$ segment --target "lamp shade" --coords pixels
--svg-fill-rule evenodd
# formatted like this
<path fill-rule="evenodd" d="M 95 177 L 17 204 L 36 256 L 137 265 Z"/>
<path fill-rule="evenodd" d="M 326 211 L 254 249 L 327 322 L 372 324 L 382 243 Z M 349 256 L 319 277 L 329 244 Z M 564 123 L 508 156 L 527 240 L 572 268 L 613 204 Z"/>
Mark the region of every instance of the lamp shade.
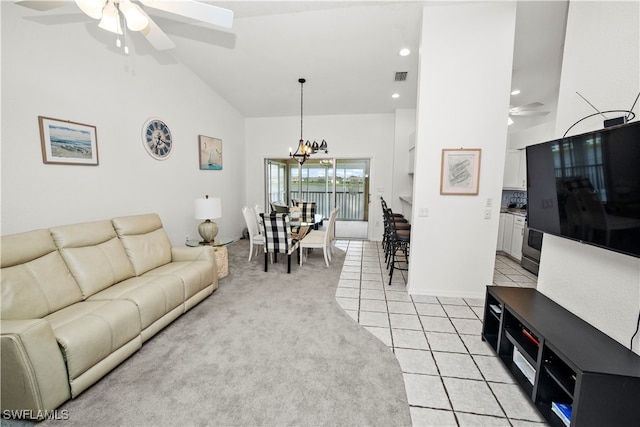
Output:
<path fill-rule="evenodd" d="M 127 0 L 122 0 L 120 3 L 119 8 L 125 17 L 126 23 L 128 28 L 133 31 L 140 31 L 146 28 L 149 24 L 149 20 L 141 9 L 137 4 L 134 4 Z"/>
<path fill-rule="evenodd" d="M 221 203 L 221 198 L 210 198 L 207 196 L 204 198 L 200 198 L 195 200 L 194 208 L 195 212 L 195 219 L 199 219 L 203 220 L 221 218 L 222 214 Z"/>
<path fill-rule="evenodd" d="M 104 8 L 102 14 L 102 18 L 98 26 L 103 29 L 118 34 L 123 34 L 121 29 L 119 16 L 118 11 L 115 5 L 111 2 L 108 2 Z"/>

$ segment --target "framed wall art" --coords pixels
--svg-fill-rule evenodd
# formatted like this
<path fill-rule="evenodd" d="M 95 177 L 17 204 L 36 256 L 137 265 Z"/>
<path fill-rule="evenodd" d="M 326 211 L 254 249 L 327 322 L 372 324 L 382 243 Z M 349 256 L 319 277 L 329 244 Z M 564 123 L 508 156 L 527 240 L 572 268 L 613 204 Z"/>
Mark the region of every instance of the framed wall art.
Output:
<path fill-rule="evenodd" d="M 199 138 L 199 162 L 201 170 L 222 170 L 222 141 L 221 139 L 200 135 Z"/>
<path fill-rule="evenodd" d="M 469 149 L 461 148 L 459 149 L 443 149 L 442 154 L 440 194 L 445 195 L 477 195 L 479 191 L 479 185 L 481 149 L 477 148 Z"/>
<path fill-rule="evenodd" d="M 96 128 L 95 126 L 80 123 L 40 116 L 38 116 L 40 131 L 43 161 L 46 164 L 87 165 L 98 165 L 98 152 Z"/>

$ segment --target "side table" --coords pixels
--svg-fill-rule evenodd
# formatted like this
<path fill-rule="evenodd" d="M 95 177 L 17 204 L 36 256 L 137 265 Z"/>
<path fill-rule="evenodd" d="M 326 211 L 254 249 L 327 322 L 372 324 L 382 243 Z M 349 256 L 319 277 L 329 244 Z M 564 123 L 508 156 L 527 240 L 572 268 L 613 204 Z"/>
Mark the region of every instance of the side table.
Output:
<path fill-rule="evenodd" d="M 193 247 L 208 245 L 209 246 L 213 246 L 215 254 L 217 267 L 217 274 L 219 279 L 228 276 L 228 252 L 226 246 L 236 241 L 238 239 L 223 237 L 217 237 L 213 243 L 207 243 L 196 240 L 186 240 L 186 246 Z"/>

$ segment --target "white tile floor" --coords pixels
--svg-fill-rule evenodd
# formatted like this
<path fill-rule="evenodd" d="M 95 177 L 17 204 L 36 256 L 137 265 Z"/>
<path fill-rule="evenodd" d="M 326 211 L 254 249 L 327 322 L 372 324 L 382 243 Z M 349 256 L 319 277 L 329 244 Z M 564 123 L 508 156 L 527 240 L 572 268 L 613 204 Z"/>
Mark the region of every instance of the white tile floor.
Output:
<path fill-rule="evenodd" d="M 406 291 L 404 272 L 395 272 L 391 286 L 387 285 L 389 279 L 380 242 L 338 240 L 335 246 L 347 252 L 336 296 L 339 305 L 357 322 L 387 345 L 396 356 L 402 369 L 413 426 L 531 426 L 544 427 L 546 423 L 488 345 L 480 340 L 484 301 L 480 299 L 410 296 Z M 536 276 L 522 269 L 519 264 L 504 256 L 497 255 L 493 284 L 507 286 L 536 287 Z"/>

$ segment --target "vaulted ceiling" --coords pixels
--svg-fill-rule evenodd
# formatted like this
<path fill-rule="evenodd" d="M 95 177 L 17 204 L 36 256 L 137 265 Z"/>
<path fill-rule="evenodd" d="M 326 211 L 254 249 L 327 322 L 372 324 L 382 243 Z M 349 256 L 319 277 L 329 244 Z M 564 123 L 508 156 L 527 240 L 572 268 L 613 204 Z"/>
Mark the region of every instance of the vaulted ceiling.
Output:
<path fill-rule="evenodd" d="M 391 113 L 397 108 L 416 108 L 419 40 L 423 8 L 438 7 L 438 2 L 428 1 L 241 1 L 203 1 L 209 4 L 231 9 L 235 15 L 233 28 L 224 29 L 148 8 L 144 9 L 176 44 L 174 49 L 160 52 L 153 49 L 141 35 L 130 33 L 131 55 L 153 55 L 160 64 L 182 62 L 246 117 L 293 116 L 300 114 L 300 86 L 297 79 L 304 76 L 305 115 L 336 114 Z M 522 91 L 511 100 L 514 106 L 536 102 L 544 103 L 542 110 L 554 110 L 557 99 L 567 6 L 567 1 L 520 1 L 518 7 L 512 86 Z M 54 31 L 57 25 L 83 24 L 91 28 L 98 24 L 82 13 L 71 0 L 63 7 L 43 13 L 22 7 L 24 18 L 47 25 Z M 549 120 L 554 114 L 541 117 L 516 117 L 512 130 Z M 96 48 L 113 44 L 113 34 L 100 30 L 89 32 L 96 40 Z M 407 72 L 406 82 L 394 81 L 395 72 Z M 412 54 L 403 58 L 397 52 L 404 47 L 411 48 Z M 398 93 L 400 97 L 392 100 L 392 93 Z"/>

